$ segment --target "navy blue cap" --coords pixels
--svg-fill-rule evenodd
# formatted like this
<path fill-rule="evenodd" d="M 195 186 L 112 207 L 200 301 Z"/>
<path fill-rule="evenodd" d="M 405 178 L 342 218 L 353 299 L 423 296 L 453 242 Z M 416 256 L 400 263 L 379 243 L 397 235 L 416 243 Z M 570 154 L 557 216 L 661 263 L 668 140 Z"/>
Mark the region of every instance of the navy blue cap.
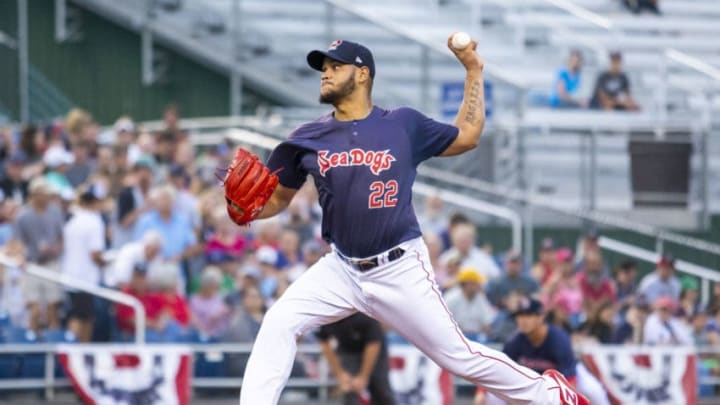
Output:
<path fill-rule="evenodd" d="M 529 315 L 533 314 L 537 315 L 542 314 L 543 310 L 543 305 L 539 300 L 532 298 L 523 297 L 519 302 L 518 307 L 512 315 L 514 317 L 521 315 Z"/>
<path fill-rule="evenodd" d="M 352 64 L 359 67 L 365 66 L 369 69 L 371 78 L 375 77 L 375 67 L 373 55 L 368 48 L 360 44 L 354 42 L 343 40 L 335 40 L 330 45 L 326 51 L 318 50 L 311 51 L 307 56 L 307 61 L 310 67 L 321 72 L 323 63 L 325 57 L 347 64 Z"/>

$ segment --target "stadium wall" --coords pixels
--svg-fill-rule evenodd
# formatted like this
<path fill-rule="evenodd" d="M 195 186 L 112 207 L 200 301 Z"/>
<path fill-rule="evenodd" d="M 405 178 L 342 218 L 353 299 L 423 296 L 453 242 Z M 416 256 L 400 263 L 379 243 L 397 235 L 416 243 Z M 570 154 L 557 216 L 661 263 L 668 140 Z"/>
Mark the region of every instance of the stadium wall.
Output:
<path fill-rule="evenodd" d="M 73 102 L 91 112 L 103 124 L 111 123 L 121 114 L 128 114 L 137 120 L 159 119 L 165 105 L 171 102 L 177 103 L 184 117 L 218 116 L 229 115 L 229 79 L 226 75 L 211 70 L 167 49 L 170 62 L 167 82 L 149 87 L 143 86 L 141 80 L 141 43 L 139 34 L 128 31 L 86 10 L 80 10 L 83 38 L 77 42 L 56 43 L 54 36 L 54 2 L 42 0 L 29 0 L 29 48 L 30 63 L 46 77 Z M 0 48 L 0 59 L 11 63 L 0 63 L 0 72 L 3 82 L 0 89 L 0 95 L 13 116 L 17 119 L 17 57 L 14 51 Z M 17 10 L 15 1 L 0 1 L 0 29 L 15 36 Z M 244 93 L 246 111 L 260 103 L 268 103 L 266 99 L 246 89 Z"/>

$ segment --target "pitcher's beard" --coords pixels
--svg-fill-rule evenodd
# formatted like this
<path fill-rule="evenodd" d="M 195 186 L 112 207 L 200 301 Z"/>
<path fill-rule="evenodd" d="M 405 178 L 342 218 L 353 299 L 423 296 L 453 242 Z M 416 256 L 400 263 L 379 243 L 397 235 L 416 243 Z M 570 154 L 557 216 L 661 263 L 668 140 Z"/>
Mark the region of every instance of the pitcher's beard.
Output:
<path fill-rule="evenodd" d="M 319 98 L 319 102 L 323 104 L 327 104 L 336 105 L 340 101 L 351 94 L 355 89 L 355 83 L 352 77 L 351 77 L 341 85 L 338 89 L 325 94 L 321 92 Z"/>

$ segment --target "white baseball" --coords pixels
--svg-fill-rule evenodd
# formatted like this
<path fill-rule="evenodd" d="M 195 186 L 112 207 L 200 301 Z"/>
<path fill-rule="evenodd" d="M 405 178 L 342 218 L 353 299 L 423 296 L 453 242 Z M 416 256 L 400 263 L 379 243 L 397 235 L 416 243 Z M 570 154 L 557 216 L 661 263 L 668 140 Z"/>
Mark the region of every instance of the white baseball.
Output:
<path fill-rule="evenodd" d="M 467 47 L 471 42 L 471 38 L 468 33 L 462 32 L 458 32 L 453 35 L 451 40 L 451 44 L 453 48 L 457 50 L 461 50 Z"/>

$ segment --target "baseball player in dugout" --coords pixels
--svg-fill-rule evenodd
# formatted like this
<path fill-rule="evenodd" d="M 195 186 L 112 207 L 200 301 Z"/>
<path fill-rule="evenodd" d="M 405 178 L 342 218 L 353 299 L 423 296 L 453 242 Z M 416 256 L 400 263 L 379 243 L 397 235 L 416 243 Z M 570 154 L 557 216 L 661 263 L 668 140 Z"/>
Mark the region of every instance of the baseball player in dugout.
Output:
<path fill-rule="evenodd" d="M 328 325 L 321 326 L 316 334 L 320 340 L 322 350 L 327 359 L 343 395 L 343 405 L 359 405 L 369 392 L 371 405 L 395 405 L 394 395 L 389 382 L 389 361 L 384 331 L 380 323 L 364 314 L 359 312 L 346 318 Z M 333 339 L 336 344 L 336 349 L 332 347 Z"/>
<path fill-rule="evenodd" d="M 477 147 L 485 120 L 482 59 L 476 51 L 476 40 L 460 50 L 452 48 L 452 35 L 446 43 L 466 71 L 463 101 L 453 124 L 438 122 L 411 108 L 386 109 L 373 104 L 371 96 L 374 77 L 378 74 L 371 51 L 361 44 L 344 40 L 336 40 L 325 50 L 315 50 L 306 55 L 309 65 L 320 72 L 320 103 L 332 105 L 333 111 L 298 128 L 272 152 L 265 167 L 252 153 L 239 149 L 226 174 L 224 183 L 229 217 L 238 224 L 246 224 L 255 219 L 272 217 L 285 209 L 309 175 L 314 179 L 322 209 L 322 236 L 333 248 L 288 288 L 266 314 L 254 344 L 241 387 L 240 405 L 275 405 L 288 378 L 296 351 L 296 338 L 313 329 L 362 312 L 393 328 L 441 367 L 483 388 L 511 404 L 563 405 L 590 404 L 558 371 L 550 370 L 541 375 L 516 363 L 502 353 L 466 339 L 456 324 L 439 291 L 411 201 L 413 184 L 418 164 L 432 157 L 458 155 Z"/>

